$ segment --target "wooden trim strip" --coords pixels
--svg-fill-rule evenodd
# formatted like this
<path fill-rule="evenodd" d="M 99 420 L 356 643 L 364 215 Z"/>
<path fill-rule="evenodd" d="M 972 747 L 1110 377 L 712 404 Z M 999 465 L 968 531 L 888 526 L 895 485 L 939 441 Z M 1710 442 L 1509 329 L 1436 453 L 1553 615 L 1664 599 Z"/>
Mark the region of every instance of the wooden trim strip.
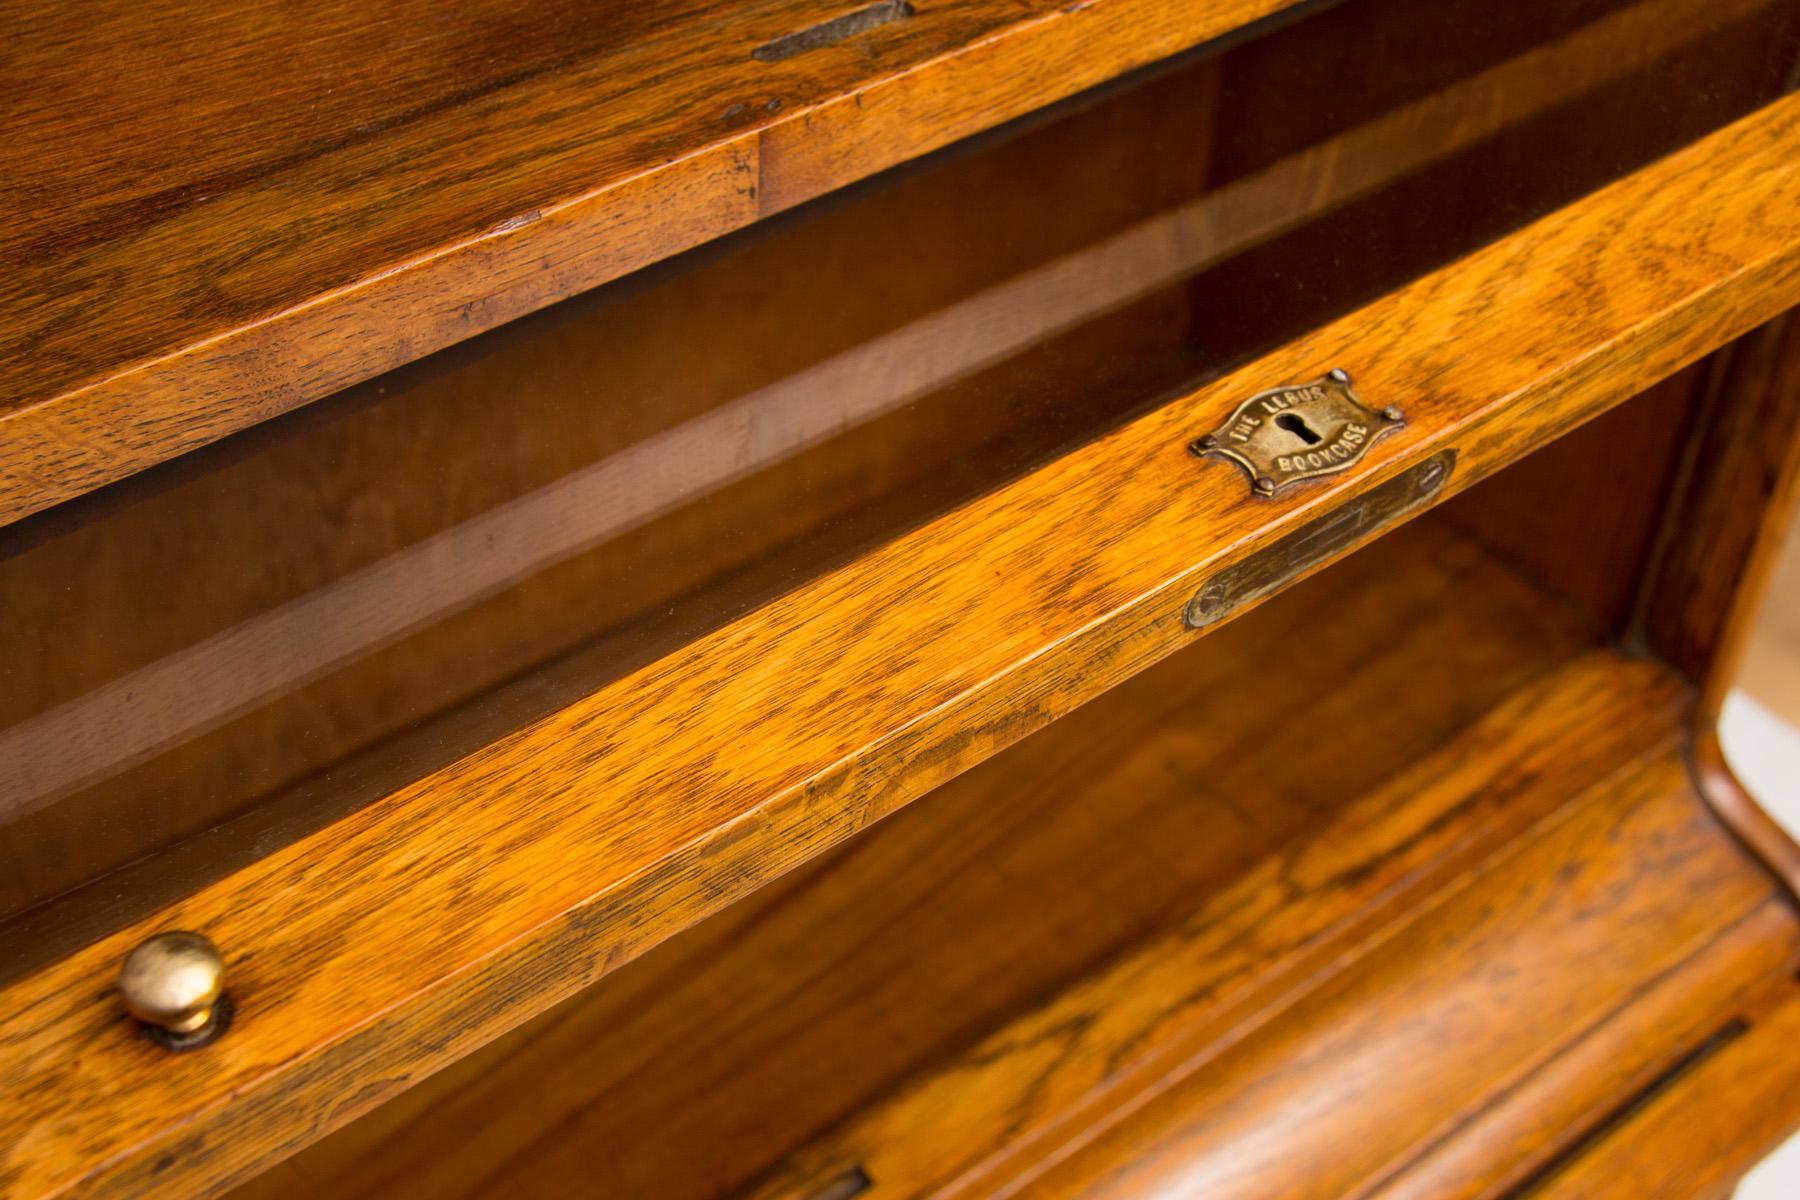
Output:
<path fill-rule="evenodd" d="M 0 1035 L 0 1189 L 19 1196 L 58 1195 L 80 1184 L 97 1193 L 190 1196 L 240 1179 L 604 974 L 608 970 L 1195 638 L 1180 617 L 1196 581 L 1442 449 L 1459 450 L 1454 492 L 1790 306 L 1800 295 L 1800 96 L 1788 98 L 891 543 L 663 659 L 0 991 L 0 1010 L 15 1015 Z M 1371 451 L 1364 467 L 1272 502 L 1256 499 L 1235 467 L 1193 459 L 1185 446 L 1255 389 L 1314 377 L 1331 365 L 1351 371 L 1366 401 L 1405 407 L 1409 425 Z M 135 1036 L 109 986 L 125 950 L 151 930 L 198 928 L 226 949 L 239 1016 L 228 1037 L 203 1051 L 173 1057 Z"/>

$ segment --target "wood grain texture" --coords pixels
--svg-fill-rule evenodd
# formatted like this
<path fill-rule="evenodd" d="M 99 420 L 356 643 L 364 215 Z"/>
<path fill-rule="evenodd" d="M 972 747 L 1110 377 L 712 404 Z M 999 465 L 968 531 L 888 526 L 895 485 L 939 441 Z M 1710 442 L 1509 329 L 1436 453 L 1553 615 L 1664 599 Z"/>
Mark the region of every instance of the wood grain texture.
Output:
<path fill-rule="evenodd" d="M 1680 484 L 1672 490 L 1659 559 L 1639 601 L 1641 637 L 1650 647 L 1707 687 L 1709 707 L 1716 708 L 1729 684 L 1736 654 L 1762 597 L 1759 582 L 1772 566 L 1800 484 L 1800 321 L 1786 314 L 1732 346 L 1717 364 Z"/>
<path fill-rule="evenodd" d="M 390 374 L 0 535 L 0 914 L 19 912 L 128 862 L 158 859 L 24 918 L 76 945 L 95 908 L 148 910 L 171 893 L 145 884 L 151 870 L 193 887 L 243 861 L 225 846 L 273 847 L 584 693 L 836 563 L 1110 427 L 1154 400 L 1442 264 L 1751 108 L 1773 87 L 1800 10 L 1791 0 L 1587 0 L 1552 11 L 1383 0 L 1379 22 L 1359 3 L 1324 12 L 864 190 Z M 1552 480 L 1597 444 L 1611 455 L 1584 497 L 1630 511 L 1625 433 L 1676 436 L 1660 415 L 1624 416 L 1533 471 Z M 1333 114 L 1293 109 L 1290 62 L 1329 72 Z M 168 848 L 205 830 L 211 871 L 165 871 Z M 1565 528 L 1534 509 L 1538 488 L 1518 485 L 1509 524 Z M 1628 555 L 1634 542 L 1620 527 L 1587 521 L 1601 550 Z M 1575 564 L 1611 579 L 1609 554 L 1568 547 Z M 1674 87 L 1690 97 L 1677 112 L 1637 118 Z M 1394 73 L 1357 72 L 1350 63 L 1380 54 Z"/>
<path fill-rule="evenodd" d="M 1378 789 L 1381 803 L 1410 803 L 1382 781 L 1446 747 L 1470 750 L 1469 730 L 1516 689 L 1543 697 L 1539 679 L 1588 646 L 1581 624 L 1477 549 L 1428 518 L 1382 540 L 1199 645 L 1175 655 L 892 816 L 825 857 L 744 899 L 238 1190 L 233 1200 L 326 1194 L 338 1197 L 520 1197 L 580 1194 L 684 1200 L 741 1193 L 753 1178 L 897 1082 L 1146 939 L 1223 891 L 1244 895 L 1239 880 L 1302 838 L 1312 843 L 1369 833 L 1344 813 Z M 1358 753 L 1311 731 L 1349 726 L 1358 730 Z M 1241 704 L 1243 682 L 1259 678 L 1259 704 Z M 1376 623 L 1391 630 L 1371 655 L 1366 632 Z M 1576 729 L 1599 729 L 1606 719 L 1581 715 Z M 1478 821 L 1469 807 L 1443 820 Z M 1243 965 L 1249 979 L 1273 960 Z"/>
<path fill-rule="evenodd" d="M 1781 897 L 1771 898 L 1712 942 L 1633 996 L 1593 1030 L 1483 1107 L 1448 1136 L 1433 1143 L 1370 1195 L 1381 1200 L 1494 1200 L 1519 1194 L 1524 1186 L 1588 1151 L 1590 1141 L 1620 1112 L 1655 1090 L 1728 1026 L 1761 1008 L 1772 981 L 1780 988 L 1793 973 L 1800 937 L 1790 905 Z M 1728 1126 L 1746 1120 L 1740 1104 L 1756 1100 L 1726 1088 L 1712 1095 L 1711 1119 Z"/>
<path fill-rule="evenodd" d="M 1800 1001 L 1790 983 L 1774 1008 L 1751 1022 L 1745 1031 L 1699 1061 L 1631 1113 L 1589 1152 L 1524 1195 L 1534 1200 L 1623 1200 L 1649 1196 L 1679 1196 L 1705 1200 L 1725 1200 L 1745 1173 L 1800 1125 L 1800 1065 L 1792 1049 L 1800 1039 Z"/>
<path fill-rule="evenodd" d="M 1793 97 L 1310 335 L 808 585 L 736 623 L 1 991 L 0 1005 L 44 1018 L 0 1040 L 0 1082 L 21 1101 L 0 1115 L 0 1183 L 29 1196 L 87 1187 L 139 1195 L 192 1194 L 197 1178 L 221 1186 L 380 1100 L 1191 640 L 1178 618 L 1194 580 L 1448 445 L 1463 454 L 1452 488 L 1468 484 L 1791 305 L 1800 286 L 1800 104 Z M 1368 398 L 1407 406 L 1412 421 L 1373 452 L 1365 469 L 1272 506 L 1254 500 L 1235 471 L 1191 459 L 1184 445 L 1248 392 L 1331 366 L 1348 368 Z M 227 949 L 242 1004 L 231 1038 L 173 1061 L 132 1038 L 106 987 L 124 950 L 151 928 L 198 928 Z"/>
<path fill-rule="evenodd" d="M 1505 1090 L 1517 1084 L 1768 901 L 1774 889 L 1694 797 L 1678 754 L 1667 753 L 1602 783 L 1517 848 L 1471 872 L 1465 885 L 1382 943 L 1366 961 L 1305 996 L 1278 1022 L 1227 1049 L 1030 1181 L 1033 1197 L 1147 1197 L 1184 1193 L 1219 1198 L 1283 1196 L 1299 1200 L 1350 1196 L 1390 1176 Z"/>
<path fill-rule="evenodd" d="M 1691 366 L 1510 467 L 1483 486 L 1463 494 L 1442 509 L 1444 516 L 1583 612 L 1610 639 L 1626 637 L 1664 521 L 1666 501 L 1697 423 L 1694 413 L 1717 354 Z"/>
<path fill-rule="evenodd" d="M 1691 766 L 1706 798 L 1722 818 L 1795 896 L 1800 896 L 1800 843 L 1765 811 L 1736 778 L 1720 747 L 1717 724 L 1759 611 L 1769 601 L 1768 583 L 1800 496 L 1800 323 L 1788 312 L 1733 345 L 1715 364 L 1683 472 L 1666 508 L 1659 549 L 1637 601 L 1637 637 L 1700 683 Z"/>
<path fill-rule="evenodd" d="M 752 58 L 756 46 L 839 14 L 835 0 L 538 5 L 526 19 L 513 4 L 364 6 L 338 1 L 291 12 L 249 2 L 197 12 L 36 5 L 14 20 L 10 59 L 22 93 L 9 108 L 0 166 L 6 216 L 0 296 L 0 522 L 53 504 L 776 212 L 1287 8 L 1291 0 L 1217 0 L 1173 7 L 1148 0 L 1105 0 L 1076 6 L 1033 0 L 921 6 L 912 16 L 777 63 Z"/>
<path fill-rule="evenodd" d="M 338 816 L 332 785 L 421 721 L 481 708 L 465 738 L 441 730 L 413 760 L 413 777 L 623 673 L 888 536 L 972 497 L 1200 372 L 1185 342 L 1189 297 L 1169 287 L 1069 330 L 1042 329 L 1057 300 L 999 284 L 1187 200 L 1204 179 L 1208 64 L 1203 64 L 782 229 L 702 264 L 593 298 L 326 401 L 82 504 L 0 535 L 0 913 L 14 912 L 258 805 L 269 810 L 256 836 L 265 847 L 294 822 L 276 811 Z M 1132 274 L 1099 255 L 1083 259 L 1084 304 L 1103 280 Z M 992 316 L 995 301 L 1034 334 L 1021 347 Z M 537 707 L 496 695 L 521 676 Z M 1037 217 L 1045 190 L 1064 196 L 1053 217 Z M 894 282 L 878 289 L 846 277 L 858 269 Z M 1097 148 L 1071 157 L 1064 138 Z"/>
<path fill-rule="evenodd" d="M 1636 758 L 1670 748 L 1678 734 L 1682 695 L 1668 677 L 1600 651 L 1517 690 L 1437 750 L 1420 757 L 1347 804 L 1324 825 L 1286 843 L 1155 937 L 1051 997 L 1023 1011 L 809 1148 L 756 1192 L 759 1197 L 801 1197 L 849 1163 L 861 1164 L 877 1182 L 873 1197 L 982 1196 L 1007 1192 L 1073 1143 L 1092 1137 L 1191 1072 L 1212 1078 L 1218 1057 L 1388 935 L 1500 847 Z M 1319 1160 L 1296 1155 L 1296 1169 L 1319 1170 Z"/>

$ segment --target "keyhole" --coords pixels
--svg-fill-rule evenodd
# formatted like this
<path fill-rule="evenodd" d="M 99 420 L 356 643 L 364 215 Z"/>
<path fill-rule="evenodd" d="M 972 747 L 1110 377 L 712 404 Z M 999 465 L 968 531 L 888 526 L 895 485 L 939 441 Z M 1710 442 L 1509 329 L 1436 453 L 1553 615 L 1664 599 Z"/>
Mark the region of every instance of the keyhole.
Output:
<path fill-rule="evenodd" d="M 1301 416 L 1290 412 L 1276 417 L 1276 424 L 1281 428 L 1294 434 L 1308 445 L 1317 444 L 1323 439 L 1310 428 Z"/>

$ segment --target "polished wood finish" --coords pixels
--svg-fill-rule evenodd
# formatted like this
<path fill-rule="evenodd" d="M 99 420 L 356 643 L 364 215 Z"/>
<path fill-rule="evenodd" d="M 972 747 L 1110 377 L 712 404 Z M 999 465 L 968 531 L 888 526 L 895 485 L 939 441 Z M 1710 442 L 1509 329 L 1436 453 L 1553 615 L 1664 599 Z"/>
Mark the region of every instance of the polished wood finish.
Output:
<path fill-rule="evenodd" d="M 1511 854 L 1498 856 L 1457 891 L 1372 952 L 1366 963 L 1310 993 L 1268 1033 L 1238 1043 L 1032 1180 L 1037 1196 L 1161 1196 L 1177 1184 L 1210 1196 L 1339 1197 L 1391 1176 L 1488 1099 L 1509 1089 L 1616 1009 L 1752 914 L 1772 892 L 1692 794 L 1677 755 L 1665 754 L 1612 777 Z"/>
<path fill-rule="evenodd" d="M 1548 14 L 1361 0 L 1169 70 L 733 240 L 329 399 L 94 497 L 1 531 L 0 864 L 0 980 L 19 973 L 472 750 L 843 561 L 1110 427 L 1160 397 L 1452 259 L 1774 95 L 1800 37 L 1792 6 L 1778 0 L 1592 0 Z M 1584 503 L 1651 515 L 1658 481 L 1646 462 L 1682 431 L 1661 409 L 1590 431 L 1531 470 Z M 1597 521 L 1596 547 L 1520 535 L 1548 527 L 1534 486 L 1514 486 L 1515 505 L 1489 516 L 1518 550 L 1563 546 L 1575 567 L 1627 596 L 1636 536 Z M 1294 109 L 1290 62 L 1331 70 L 1332 112 Z M 1714 81 L 1657 121 L 1622 120 L 1689 74 Z M 1370 75 L 1351 64 L 1377 54 L 1405 69 Z"/>
<path fill-rule="evenodd" d="M 234 1200 L 308 1196 L 543 1196 L 590 1188 L 608 1195 L 814 1197 L 852 1167 L 867 1176 L 869 1198 L 1061 1194 L 1071 1174 L 1102 1173 L 1096 1194 L 1136 1194 L 1116 1175 L 1158 1141 L 1159 1109 L 1207 1132 L 1208 1146 L 1170 1148 L 1170 1161 L 1209 1195 L 1347 1195 L 1385 1179 L 1381 1196 L 1488 1196 L 1560 1162 L 1617 1107 L 1652 1083 L 1800 956 L 1800 924 L 1698 802 L 1676 758 L 1690 693 L 1662 669 L 1587 647 L 1591 626 L 1434 516 L 1377 544 L 958 779 L 813 866 L 768 887 L 241 1189 Z M 1242 705 L 1233 682 L 1268 672 L 1268 708 Z M 801 1139 L 812 1143 L 752 1190 L 746 1181 Z M 1393 627 L 1380 655 L 1366 652 L 1371 616 Z M 1357 729 L 1357 754 L 1321 730 Z"/>
<path fill-rule="evenodd" d="M 615 1195 L 975 1200 L 992 1195 L 1490 1197 L 1638 1190 L 1718 1194 L 1800 1114 L 1765 1047 L 1792 1035 L 1800 850 L 1730 777 L 1712 724 L 1800 467 L 1800 192 L 1800 5 L 1788 0 L 1587 0 L 1497 8 L 1414 0 L 903 4 L 801 0 L 365 13 L 332 0 L 302 17 L 259 9 L 25 14 L 0 190 L 11 199 L 0 461 L 0 995 L 0 1191 L 12 1196 Z M 1185 447 L 1253 393 L 1332 369 L 1407 417 L 1350 471 L 1269 500 Z M 1265 564 L 1269 589 L 1224 622 L 1183 621 L 1202 585 Z M 180 996 L 128 949 L 180 943 L 204 970 Z M 1435 470 L 1417 505 L 1374 505 Z"/>
<path fill-rule="evenodd" d="M 1588 1153 L 1526 1194 L 1537 1200 L 1621 1200 L 1647 1196 L 1729 1197 L 1741 1175 L 1800 1124 L 1800 1072 L 1792 1051 L 1800 1034 L 1800 1000 L 1790 982 L 1772 1006 L 1745 1029 L 1732 1035 L 1631 1112 Z M 1735 1119 L 1723 1121 L 1716 1116 L 1719 1104 L 1728 1099 Z"/>
<path fill-rule="evenodd" d="M 1702 683 L 1690 755 L 1692 768 L 1709 802 L 1752 852 L 1795 894 L 1800 896 L 1800 844 L 1766 812 L 1737 780 L 1721 749 L 1717 725 L 1727 693 L 1733 687 L 1750 630 L 1767 595 L 1767 582 L 1800 498 L 1800 326 L 1790 312 L 1737 343 L 1712 366 L 1708 394 L 1682 476 L 1666 510 L 1660 549 L 1639 600 L 1637 637 Z"/>
<path fill-rule="evenodd" d="M 834 0 L 587 4 L 372 7 L 340 1 L 292 12 L 247 4 L 196 10 L 41 6 L 13 25 L 13 73 L 20 85 L 0 147 L 8 215 L 1 291 L 0 522 L 54 504 L 809 199 L 1290 7 L 1292 0 L 1215 0 L 1172 7 L 1152 0 L 907 5 L 909 15 L 777 62 L 753 56 L 756 48 L 842 14 Z"/>
<path fill-rule="evenodd" d="M 1444 507 L 1444 516 L 1588 617 L 1594 629 L 1618 640 L 1630 636 L 1640 600 L 1653 585 L 1648 580 L 1665 527 L 1665 501 L 1690 456 L 1690 440 L 1703 421 L 1700 411 L 1721 356 L 1713 356 L 1685 369 L 1537 451 L 1480 488 L 1471 490 Z"/>
<path fill-rule="evenodd" d="M 1389 878 L 1423 862 L 1440 878 L 1471 856 L 1448 831 L 1422 847 L 1369 846 L 1373 875 L 1283 903 L 1279 864 L 1316 860 L 1334 840 L 1417 826 L 1429 807 L 1464 837 L 1527 820 L 1524 804 L 1501 814 L 1449 780 L 1430 798 L 1409 798 L 1391 774 L 1495 743 L 1545 761 L 1556 747 L 1576 748 L 1570 776 L 1651 734 L 1617 719 L 1628 702 L 1601 687 L 1544 682 L 1587 644 L 1584 628 L 1490 558 L 1428 518 L 1380 542 L 953 781 L 813 865 L 771 884 L 251 1183 L 242 1197 L 326 1191 L 347 1196 L 555 1195 L 588 1186 L 609 1195 L 654 1190 L 664 1198 L 733 1194 L 819 1130 L 877 1097 L 901 1078 L 1127 953 L 1147 965 L 1163 940 L 1185 947 L 1161 977 L 1185 980 L 1211 948 L 1286 911 L 1285 928 L 1334 929 Z M 1565 731 L 1509 731 L 1517 692 L 1543 700 L 1569 691 L 1593 702 Z M 1263 955 L 1229 964 L 1237 993 L 1260 994 L 1282 965 L 1283 948 L 1272 943 Z M 1203 904 L 1221 924 L 1198 940 L 1165 932 Z M 1679 712 L 1679 691 L 1651 671 L 1644 675 L 1668 722 Z M 504 1097 L 533 1094 L 560 1116 L 553 1126 Z M 1234 702 L 1249 677 L 1266 677 L 1263 706 Z M 1359 754 L 1312 730 L 1356 726 Z M 1314 685 L 1321 674 L 1342 681 L 1326 693 Z M 1385 652 L 1368 653 L 1372 629 Z M 992 1090 L 970 1077 L 970 1094 Z"/>
<path fill-rule="evenodd" d="M 1773 564 L 1772 554 L 1791 516 L 1800 477 L 1800 323 L 1787 314 L 1739 342 L 1714 366 L 1700 435 L 1685 464 L 1686 472 L 1668 507 L 1662 551 L 1642 602 L 1641 635 L 1647 644 L 1695 678 L 1710 680 L 1709 705 L 1716 708 L 1728 680 L 1732 659 L 1762 596 L 1758 581 Z"/>
<path fill-rule="evenodd" d="M 1203 370 L 1185 335 L 1194 309 L 1185 289 L 1155 283 L 1113 312 L 1086 285 L 1091 272 L 1143 291 L 1144 256 L 1100 255 L 1121 231 L 1188 201 L 1203 185 L 1210 71 L 1180 73 L 679 271 L 600 295 L 259 428 L 243 438 L 0 536 L 1 658 L 0 915 L 11 915 L 237 817 L 234 831 L 209 836 L 213 874 L 233 866 L 230 847 L 278 845 L 575 697 L 1116 421 Z M 1055 275 L 1074 254 L 1084 288 L 1008 283 L 1047 261 Z M 106 878 L 98 890 L 140 901 L 156 889 Z M 855 267 L 906 283 L 874 290 L 844 277 Z M 1054 219 L 1031 221 L 1047 189 L 1069 198 Z M 1069 140 L 1110 149 L 1071 160 Z M 65 908 L 31 920 L 73 927 Z M 1106 188 L 1083 182 L 1082 170 L 1103 168 Z M 182 891 L 207 877 L 187 870 Z"/>
<path fill-rule="evenodd" d="M 1481 1200 L 1530 1192 L 1528 1186 L 1583 1158 L 1622 1113 L 1631 1111 L 1762 1009 L 1771 981 L 1791 977 L 1795 967 L 1796 937 L 1792 905 L 1785 896 L 1771 898 L 1700 951 L 1654 980 L 1556 1055 L 1408 1163 L 1404 1170 L 1370 1194 L 1385 1200 Z M 1723 1133 L 1741 1121 L 1738 1093 L 1727 1090 L 1712 1095 L 1713 1130 Z M 1751 1121 L 1793 1121 L 1793 1113 L 1752 1113 Z"/>
<path fill-rule="evenodd" d="M 1761 321 L 1792 299 L 1800 266 L 1800 103 L 1792 97 L 1143 418 L 760 609 L 738 622 L 157 912 L 148 927 L 191 927 L 218 940 L 241 990 L 239 1025 L 205 1057 L 169 1061 L 130 1041 L 99 982 L 146 927 L 128 927 L 4 989 L 4 1005 L 47 1018 L 0 1047 L 0 1080 L 29 1102 L 0 1116 L 10 1149 L 0 1179 L 30 1194 L 83 1185 L 138 1194 L 190 1194 L 198 1178 L 219 1186 L 357 1113 L 1191 640 L 1178 621 L 1188 583 L 1449 444 L 1463 454 L 1452 488 L 1472 482 Z M 1368 398 L 1405 400 L 1414 419 L 1356 475 L 1270 506 L 1249 497 L 1240 476 L 1193 461 L 1184 444 L 1247 390 L 1313 374 L 1326 362 L 1350 369 Z"/>

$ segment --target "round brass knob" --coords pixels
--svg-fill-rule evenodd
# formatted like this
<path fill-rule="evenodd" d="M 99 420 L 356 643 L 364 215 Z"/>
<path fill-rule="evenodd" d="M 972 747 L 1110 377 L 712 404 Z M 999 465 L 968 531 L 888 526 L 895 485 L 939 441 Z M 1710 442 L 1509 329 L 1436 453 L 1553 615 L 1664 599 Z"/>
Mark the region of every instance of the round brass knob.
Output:
<path fill-rule="evenodd" d="M 132 950 L 122 966 L 119 984 L 124 1003 L 133 1016 L 145 1023 L 152 1038 L 171 1048 L 190 1048 L 216 1038 L 229 1016 L 229 1003 L 223 994 L 224 964 L 217 947 L 205 936 L 185 931 L 170 931 L 151 936 Z"/>

